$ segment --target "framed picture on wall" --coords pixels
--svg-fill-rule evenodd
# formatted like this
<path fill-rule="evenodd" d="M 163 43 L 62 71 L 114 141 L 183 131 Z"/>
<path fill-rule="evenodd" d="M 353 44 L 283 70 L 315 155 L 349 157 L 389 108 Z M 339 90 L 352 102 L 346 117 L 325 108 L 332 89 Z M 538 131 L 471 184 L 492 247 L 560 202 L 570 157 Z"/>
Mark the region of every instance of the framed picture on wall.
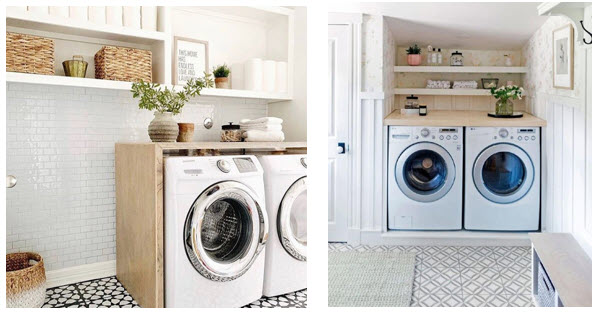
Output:
<path fill-rule="evenodd" d="M 573 28 L 571 24 L 570 24 L 558 29 L 553 32 L 553 82 L 554 88 L 569 89 L 573 89 L 574 65 L 574 49 Z"/>
<path fill-rule="evenodd" d="M 173 63 L 172 61 L 173 85 L 185 85 L 187 81 L 191 79 L 204 77 L 204 72 L 209 72 L 208 61 L 208 42 L 199 40 L 174 36 L 174 40 Z"/>

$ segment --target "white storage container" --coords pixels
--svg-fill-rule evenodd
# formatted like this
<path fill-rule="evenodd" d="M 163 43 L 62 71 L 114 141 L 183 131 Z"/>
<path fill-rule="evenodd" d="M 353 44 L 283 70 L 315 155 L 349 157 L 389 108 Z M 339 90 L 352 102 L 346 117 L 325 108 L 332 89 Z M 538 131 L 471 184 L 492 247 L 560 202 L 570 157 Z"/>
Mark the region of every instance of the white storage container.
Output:
<path fill-rule="evenodd" d="M 141 25 L 142 29 L 152 31 L 156 31 L 157 29 L 157 7 L 155 6 L 142 6 L 141 9 Z"/>
<path fill-rule="evenodd" d="M 254 58 L 249 60 L 245 63 L 244 70 L 244 85 L 246 90 L 263 91 L 263 64 L 262 59 L 258 58 Z"/>
<path fill-rule="evenodd" d="M 129 27 L 139 29 L 141 28 L 141 7 L 139 6 L 124 6 L 123 9 L 123 24 L 125 27 Z"/>
<path fill-rule="evenodd" d="M 70 19 L 76 20 L 79 21 L 87 21 L 88 19 L 88 7 L 86 6 L 70 6 L 69 9 L 69 15 Z"/>
<path fill-rule="evenodd" d="M 64 18 L 68 18 L 69 16 L 69 7 L 67 6 L 49 6 L 49 14 L 52 16 Z"/>
<path fill-rule="evenodd" d="M 89 21 L 98 24 L 106 24 L 106 8 L 103 6 L 92 6 L 88 7 L 88 17 Z"/>
<path fill-rule="evenodd" d="M 276 91 L 280 93 L 284 93 L 288 92 L 288 66 L 287 62 L 286 62 L 280 61 L 282 62 L 277 62 L 276 69 Z"/>
<path fill-rule="evenodd" d="M 123 26 L 123 8 L 120 6 L 107 6 L 106 9 L 106 23 L 110 25 L 117 26 Z"/>

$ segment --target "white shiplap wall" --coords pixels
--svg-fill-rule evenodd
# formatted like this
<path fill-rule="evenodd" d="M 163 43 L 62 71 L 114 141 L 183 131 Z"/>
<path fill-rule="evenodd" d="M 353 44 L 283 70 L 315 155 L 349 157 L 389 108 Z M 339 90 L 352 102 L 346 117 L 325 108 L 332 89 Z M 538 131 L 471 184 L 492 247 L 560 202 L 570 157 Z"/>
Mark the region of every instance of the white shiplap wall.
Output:
<path fill-rule="evenodd" d="M 138 109 L 136 102 L 128 91 L 7 83 L 7 174 L 13 174 L 19 179 L 15 188 L 7 189 L 7 252 L 36 251 L 44 257 L 47 271 L 115 259 L 115 199 L 114 176 L 114 143 L 119 142 L 148 141 L 147 127 L 153 116 L 151 112 Z M 255 100 L 203 98 L 191 101 L 176 119 L 180 122 L 191 122 L 196 124 L 195 141 L 209 140 L 220 141 L 220 125 L 243 118 L 254 118 L 267 116 L 267 103 Z M 207 131 L 201 124 L 206 117 L 214 118 L 214 127 Z"/>

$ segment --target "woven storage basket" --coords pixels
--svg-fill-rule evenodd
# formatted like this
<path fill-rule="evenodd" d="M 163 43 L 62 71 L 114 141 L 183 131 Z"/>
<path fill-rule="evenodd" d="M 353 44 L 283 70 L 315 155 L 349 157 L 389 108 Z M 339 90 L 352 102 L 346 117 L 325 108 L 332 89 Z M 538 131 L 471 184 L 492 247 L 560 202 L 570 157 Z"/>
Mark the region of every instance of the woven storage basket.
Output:
<path fill-rule="evenodd" d="M 6 72 L 16 72 L 40 74 L 50 75 L 54 75 L 54 41 L 51 39 L 30 35 L 7 32 L 6 35 Z"/>
<path fill-rule="evenodd" d="M 133 82 L 142 80 L 148 82 L 152 82 L 152 55 L 151 51 L 129 48 L 110 46 L 105 46 L 95 54 L 95 78 L 102 79 Z"/>
<path fill-rule="evenodd" d="M 46 280 L 44 264 L 41 256 L 35 253 L 27 252 L 25 253 L 14 253 L 6 255 L 6 306 L 9 308 L 27 308 L 40 307 L 44 304 L 46 287 Z"/>

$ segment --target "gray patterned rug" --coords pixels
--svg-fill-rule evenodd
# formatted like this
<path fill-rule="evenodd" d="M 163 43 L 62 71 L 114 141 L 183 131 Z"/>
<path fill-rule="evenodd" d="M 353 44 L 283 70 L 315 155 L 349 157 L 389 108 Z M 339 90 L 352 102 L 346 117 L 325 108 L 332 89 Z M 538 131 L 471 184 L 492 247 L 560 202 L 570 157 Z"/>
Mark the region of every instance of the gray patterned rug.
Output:
<path fill-rule="evenodd" d="M 414 275 L 415 253 L 389 252 L 360 252 L 349 251 L 345 252 L 329 252 L 329 307 L 406 307 L 410 305 Z"/>

